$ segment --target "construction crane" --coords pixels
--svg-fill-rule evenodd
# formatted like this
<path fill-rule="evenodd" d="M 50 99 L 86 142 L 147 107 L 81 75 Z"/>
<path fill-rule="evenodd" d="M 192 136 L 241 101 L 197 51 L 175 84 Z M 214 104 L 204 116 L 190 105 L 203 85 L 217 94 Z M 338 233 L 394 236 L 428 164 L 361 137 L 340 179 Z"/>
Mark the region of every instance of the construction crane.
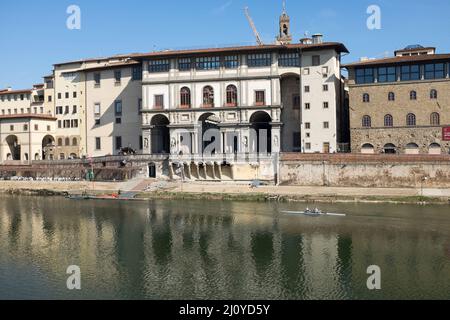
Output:
<path fill-rule="evenodd" d="M 248 7 L 245 7 L 244 11 L 248 21 L 253 31 L 256 38 L 256 41 L 259 46 L 265 45 L 264 44 L 261 39 L 259 32 L 257 30 L 252 18 L 251 17 L 249 13 L 249 11 Z"/>

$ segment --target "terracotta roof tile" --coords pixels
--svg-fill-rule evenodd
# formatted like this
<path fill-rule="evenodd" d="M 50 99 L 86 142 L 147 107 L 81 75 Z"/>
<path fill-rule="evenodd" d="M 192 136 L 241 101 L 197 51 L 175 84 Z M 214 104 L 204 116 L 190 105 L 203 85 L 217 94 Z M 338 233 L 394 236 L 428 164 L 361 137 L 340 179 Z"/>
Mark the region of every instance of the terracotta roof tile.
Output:
<path fill-rule="evenodd" d="M 396 64 L 410 62 L 420 62 L 438 60 L 450 60 L 450 54 L 432 54 L 434 55 L 429 55 L 407 56 L 402 56 L 389 58 L 377 59 L 363 61 L 352 63 L 341 65 L 345 68 L 350 68 L 360 66 L 380 65 L 391 64 Z"/>

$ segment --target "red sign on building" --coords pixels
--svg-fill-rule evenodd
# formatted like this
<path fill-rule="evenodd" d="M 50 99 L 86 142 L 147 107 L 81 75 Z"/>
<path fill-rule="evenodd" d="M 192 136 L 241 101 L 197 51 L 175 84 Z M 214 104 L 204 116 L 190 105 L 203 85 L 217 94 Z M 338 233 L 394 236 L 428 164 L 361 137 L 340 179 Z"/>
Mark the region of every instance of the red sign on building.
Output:
<path fill-rule="evenodd" d="M 443 128 L 442 139 L 445 141 L 450 141 L 450 127 L 445 127 Z"/>

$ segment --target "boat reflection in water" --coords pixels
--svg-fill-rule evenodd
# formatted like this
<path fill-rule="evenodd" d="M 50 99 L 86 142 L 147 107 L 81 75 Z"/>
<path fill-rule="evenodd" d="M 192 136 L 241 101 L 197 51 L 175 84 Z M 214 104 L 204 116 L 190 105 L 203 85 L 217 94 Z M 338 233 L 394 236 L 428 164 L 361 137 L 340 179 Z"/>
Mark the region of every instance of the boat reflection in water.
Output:
<path fill-rule="evenodd" d="M 448 298 L 450 293 L 450 259 L 448 253 L 450 222 L 447 206 L 382 205 L 346 204 L 322 205 L 325 212 L 345 212 L 347 217 L 321 217 L 291 216 L 281 212 L 298 210 L 298 206 L 293 204 L 198 201 L 162 201 L 146 202 L 76 201 L 60 198 L 7 197 L 0 196 L 0 298 L 129 299 L 395 299 Z M 71 265 L 80 265 L 82 280 L 82 291 L 70 291 L 66 289 L 67 269 Z M 382 291 L 367 290 L 367 267 L 378 264 L 382 273 Z"/>

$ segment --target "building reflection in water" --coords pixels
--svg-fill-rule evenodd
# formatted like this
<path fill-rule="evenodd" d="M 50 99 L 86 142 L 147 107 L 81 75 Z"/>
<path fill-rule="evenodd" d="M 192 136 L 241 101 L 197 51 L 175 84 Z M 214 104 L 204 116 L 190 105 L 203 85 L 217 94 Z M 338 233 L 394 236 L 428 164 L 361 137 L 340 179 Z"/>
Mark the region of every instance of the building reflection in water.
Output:
<path fill-rule="evenodd" d="M 283 206 L 279 204 L 191 201 L 168 201 L 121 203 L 103 202 L 77 202 L 56 198 L 23 198 L 2 196 L 0 204 L 0 298 L 114 298 L 137 299 L 310 299 L 449 298 L 450 259 L 446 254 L 450 224 L 449 218 L 443 216 L 439 208 L 430 208 L 427 221 L 414 214 L 416 207 L 391 207 L 390 215 L 367 216 L 358 213 L 372 208 L 343 204 L 341 209 L 350 212 L 351 219 L 329 219 L 285 216 L 279 213 Z M 81 266 L 83 288 L 82 292 L 70 292 L 65 289 L 66 268 L 73 264 Z M 366 287 L 367 267 L 374 264 L 382 268 L 383 289 L 380 293 L 368 291 Z M 401 211 L 395 216 L 394 211 L 402 209 L 412 213 L 406 219 Z"/>

